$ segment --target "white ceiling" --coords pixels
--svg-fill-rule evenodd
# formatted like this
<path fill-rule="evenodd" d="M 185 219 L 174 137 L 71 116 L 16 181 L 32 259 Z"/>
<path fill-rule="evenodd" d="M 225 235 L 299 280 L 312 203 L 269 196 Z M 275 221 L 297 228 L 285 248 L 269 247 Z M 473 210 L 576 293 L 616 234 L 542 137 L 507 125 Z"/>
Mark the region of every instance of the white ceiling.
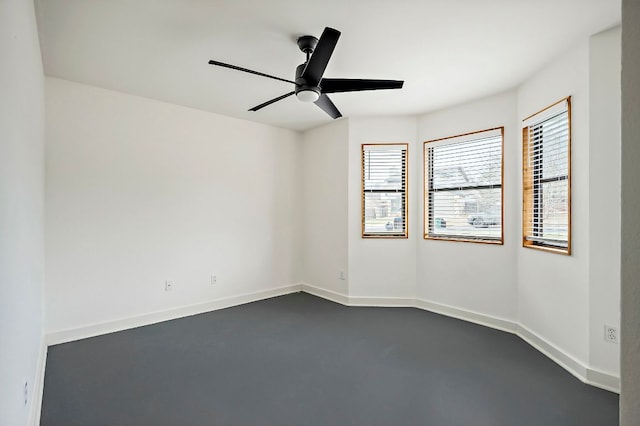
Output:
<path fill-rule="evenodd" d="M 246 111 L 251 107 L 292 90 L 291 84 L 209 65 L 207 60 L 214 59 L 293 80 L 295 69 L 304 59 L 295 42 L 298 36 L 308 34 L 318 37 L 326 25 L 340 30 L 342 34 L 325 73 L 325 77 L 403 79 L 405 84 L 402 90 L 332 94 L 331 98 L 345 116 L 416 114 L 463 102 L 513 88 L 549 61 L 588 36 L 615 25 L 620 21 L 620 0 L 369 0 L 54 0 L 35 0 L 45 73 L 52 76 L 249 120 L 300 130 L 326 123 L 332 120 L 315 105 L 302 103 L 291 97 L 256 112 Z"/>

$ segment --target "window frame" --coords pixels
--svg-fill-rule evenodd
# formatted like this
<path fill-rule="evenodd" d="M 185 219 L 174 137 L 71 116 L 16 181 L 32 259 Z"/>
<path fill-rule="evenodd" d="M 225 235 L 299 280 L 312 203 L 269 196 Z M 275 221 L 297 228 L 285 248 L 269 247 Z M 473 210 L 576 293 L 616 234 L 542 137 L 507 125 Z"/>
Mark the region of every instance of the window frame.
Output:
<path fill-rule="evenodd" d="M 542 116 L 539 120 L 527 125 L 523 125 L 522 130 L 522 247 L 526 248 L 570 256 L 572 252 L 572 175 L 571 171 L 572 125 L 572 110 L 571 95 L 560 100 L 523 119 L 523 124 L 561 104 L 566 102 L 567 120 L 567 173 L 566 178 L 568 186 L 567 191 L 567 247 L 565 247 L 528 239 L 527 231 L 529 223 L 527 219 L 536 201 L 540 203 L 541 201 L 535 199 L 536 193 L 535 183 L 528 183 L 533 181 L 534 167 L 529 172 L 526 165 L 529 151 L 530 151 L 529 128 L 538 125 L 551 118 Z M 541 179 L 538 185 L 545 183 Z"/>
<path fill-rule="evenodd" d="M 430 240 L 471 243 L 497 245 L 504 245 L 504 126 L 489 128 L 436 139 L 428 140 L 423 143 L 423 186 L 424 190 L 423 209 L 423 239 Z M 501 140 L 501 153 L 500 170 L 501 174 L 500 183 L 500 239 L 474 238 L 467 238 L 458 235 L 446 236 L 429 234 L 429 202 L 430 198 L 429 177 L 429 168 L 427 156 L 428 144 L 458 138 L 466 137 L 492 131 L 499 131 Z M 470 187 L 467 189 L 472 189 L 476 187 Z"/>
<path fill-rule="evenodd" d="M 408 239 L 409 232 L 408 209 L 409 200 L 408 199 L 408 179 L 409 157 L 409 144 L 405 142 L 398 142 L 394 143 L 362 143 L 361 146 L 361 237 L 364 239 Z M 379 233 L 365 232 L 366 209 L 365 202 L 366 193 L 365 182 L 365 147 L 372 146 L 378 147 L 383 146 L 394 146 L 401 147 L 404 152 L 404 175 L 402 181 L 402 191 L 384 190 L 371 190 L 370 193 L 401 193 L 403 196 L 404 233 Z"/>

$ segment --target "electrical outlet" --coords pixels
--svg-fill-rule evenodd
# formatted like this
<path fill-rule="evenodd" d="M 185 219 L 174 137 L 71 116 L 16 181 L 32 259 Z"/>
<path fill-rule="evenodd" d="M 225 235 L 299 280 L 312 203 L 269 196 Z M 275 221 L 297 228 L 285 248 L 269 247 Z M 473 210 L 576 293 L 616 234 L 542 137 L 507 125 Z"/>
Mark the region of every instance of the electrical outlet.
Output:
<path fill-rule="evenodd" d="M 29 382 L 25 381 L 23 389 L 23 396 L 24 406 L 27 406 L 28 402 L 28 383 Z"/>
<path fill-rule="evenodd" d="M 612 326 L 606 325 L 604 327 L 604 340 L 608 342 L 614 343 L 618 343 L 618 329 Z"/>
<path fill-rule="evenodd" d="M 339 276 L 340 280 L 346 280 L 346 276 L 345 272 L 341 270 L 339 273 Z"/>
<path fill-rule="evenodd" d="M 212 275 L 211 278 L 210 282 L 212 286 L 215 285 L 216 285 L 217 281 L 217 277 L 216 275 Z"/>
<path fill-rule="evenodd" d="M 165 283 L 165 291 L 172 291 L 174 284 L 174 282 L 169 280 L 166 280 Z"/>

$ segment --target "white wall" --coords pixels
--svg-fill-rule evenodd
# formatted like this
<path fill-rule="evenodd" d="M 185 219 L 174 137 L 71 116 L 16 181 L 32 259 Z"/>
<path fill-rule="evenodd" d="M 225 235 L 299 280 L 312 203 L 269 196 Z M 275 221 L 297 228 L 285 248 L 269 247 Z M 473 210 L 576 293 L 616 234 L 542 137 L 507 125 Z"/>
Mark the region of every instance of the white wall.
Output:
<path fill-rule="evenodd" d="M 47 136 L 46 177 L 46 248 L 47 332 L 59 331 L 296 283 L 300 278 L 300 135 L 294 132 L 57 79 L 46 78 L 46 130 Z M 173 292 L 164 292 L 166 278 L 175 282 Z M 217 274 L 217 285 L 210 285 L 210 277 Z"/>
<path fill-rule="evenodd" d="M 590 72 L 589 187 L 589 236 L 590 326 L 589 363 L 592 368 L 619 376 L 619 345 L 604 341 L 604 324 L 619 328 L 620 320 L 620 187 L 621 104 L 620 74 L 621 70 L 620 26 L 593 36 L 590 40 L 590 49 L 589 68 Z"/>
<path fill-rule="evenodd" d="M 640 170 L 640 87 L 640 53 L 638 49 L 640 45 L 640 2 L 633 0 L 622 0 L 622 147 L 621 151 L 622 207 L 621 267 L 622 287 L 622 329 L 620 421 L 622 426 L 635 426 L 640 424 L 640 310 L 640 264 L 639 260 L 640 250 Z"/>
<path fill-rule="evenodd" d="M 304 279 L 305 283 L 346 296 L 348 292 L 347 281 L 339 278 L 342 270 L 348 277 L 347 250 L 347 204 L 348 132 L 349 123 L 347 119 L 342 119 L 304 133 L 302 153 L 303 211 L 304 222 L 303 263 L 305 272 Z"/>
<path fill-rule="evenodd" d="M 418 137 L 421 142 L 475 131 L 504 126 L 504 245 L 495 245 L 422 239 L 424 232 L 424 194 L 420 193 L 419 229 L 413 231 L 420 236 L 417 246 L 417 297 L 432 302 L 508 320 L 515 320 L 517 303 L 516 293 L 517 283 L 516 255 L 520 202 L 516 197 L 519 184 L 517 176 L 519 144 L 517 139 L 516 110 L 517 102 L 515 92 L 511 91 L 502 94 L 421 116 L 418 120 Z M 423 173 L 422 145 L 414 158 L 416 166 Z M 423 185 L 423 176 L 417 182 Z"/>
<path fill-rule="evenodd" d="M 33 6 L 33 2 L 17 0 L 0 1 L 0 167 L 0 425 L 27 425 L 31 406 L 37 411 L 38 373 L 40 358 L 43 353 L 42 341 L 43 321 L 43 207 L 44 185 L 43 175 L 44 157 L 44 90 L 42 66 Z M 28 404 L 24 407 L 23 388 L 26 380 L 29 384 Z"/>
<path fill-rule="evenodd" d="M 588 364 L 589 356 L 589 203 L 589 42 L 585 40 L 540 71 L 521 86 L 518 91 L 518 114 L 520 120 L 567 96 L 572 95 L 572 138 L 571 142 L 572 206 L 572 255 L 568 256 L 519 247 L 517 251 L 519 268 L 518 309 L 520 323 L 584 365 Z M 518 183 L 522 179 L 520 169 Z M 522 161 L 520 152 L 518 163 Z"/>
<path fill-rule="evenodd" d="M 348 231 L 349 293 L 351 297 L 389 297 L 413 298 L 415 293 L 416 250 L 415 245 L 419 221 L 418 214 L 419 174 L 410 159 L 420 155 L 416 143 L 416 119 L 412 117 L 371 117 L 349 119 L 348 207 Z M 410 161 L 408 165 L 408 239 L 363 239 L 361 226 L 362 216 L 362 199 L 361 190 L 362 170 L 361 147 L 362 143 L 408 143 L 408 154 Z"/>

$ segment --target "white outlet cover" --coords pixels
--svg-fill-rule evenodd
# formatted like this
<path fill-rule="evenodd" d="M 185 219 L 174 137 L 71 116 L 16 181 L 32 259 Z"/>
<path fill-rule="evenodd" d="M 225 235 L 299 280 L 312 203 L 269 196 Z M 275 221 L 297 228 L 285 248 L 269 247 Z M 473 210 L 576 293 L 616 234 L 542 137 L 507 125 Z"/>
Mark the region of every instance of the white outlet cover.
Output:
<path fill-rule="evenodd" d="M 618 343 L 618 330 L 616 327 L 605 325 L 604 328 L 604 340 L 608 342 L 614 343 Z"/>

